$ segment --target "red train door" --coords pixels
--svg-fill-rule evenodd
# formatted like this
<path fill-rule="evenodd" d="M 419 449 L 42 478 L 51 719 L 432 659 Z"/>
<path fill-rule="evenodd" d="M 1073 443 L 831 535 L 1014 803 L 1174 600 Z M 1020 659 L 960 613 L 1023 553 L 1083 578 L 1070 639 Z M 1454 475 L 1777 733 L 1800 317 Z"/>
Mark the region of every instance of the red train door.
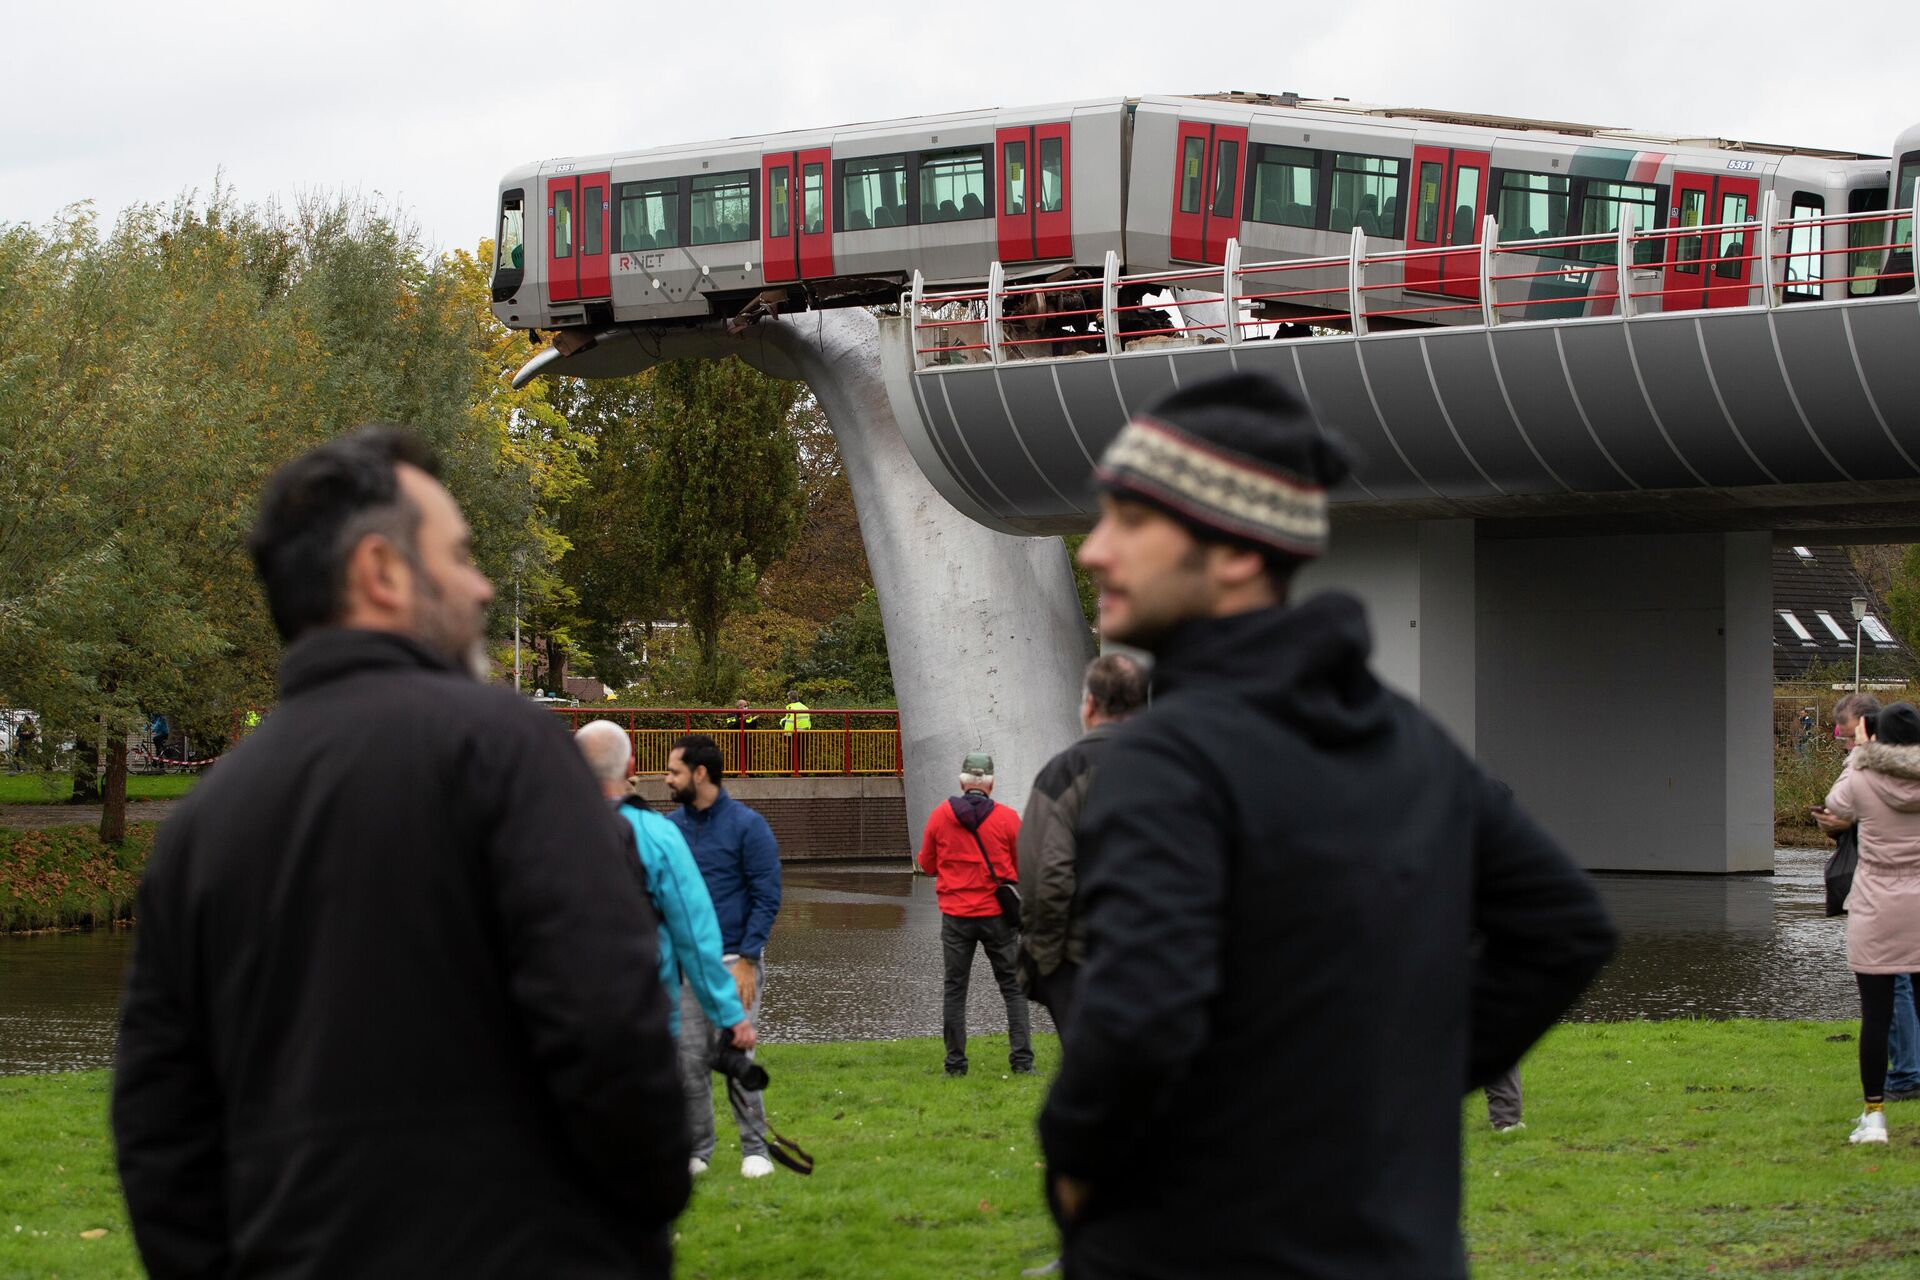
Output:
<path fill-rule="evenodd" d="M 1758 252 L 1755 225 L 1740 225 L 1717 232 L 1675 237 L 1664 284 L 1663 311 L 1748 305 L 1754 274 L 1752 255 Z M 1758 201 L 1758 179 L 1675 172 L 1669 227 L 1688 228 L 1719 224 L 1751 224 Z"/>
<path fill-rule="evenodd" d="M 1245 126 L 1213 125 L 1183 121 L 1178 126 L 1170 226 L 1170 257 L 1177 260 L 1224 264 L 1226 241 L 1239 236 L 1248 130 Z"/>
<path fill-rule="evenodd" d="M 829 148 L 770 154 L 763 156 L 763 184 L 762 240 L 765 278 L 768 282 L 783 282 L 806 278 L 823 278 L 833 275 L 831 191 L 828 175 L 830 160 Z"/>
<path fill-rule="evenodd" d="M 1486 208 L 1489 152 L 1427 146 L 1414 147 L 1415 197 L 1410 206 L 1407 233 L 1407 249 L 1472 246 L 1471 251 L 1429 255 L 1406 260 L 1404 278 L 1409 289 L 1471 299 L 1479 297 L 1478 247 Z"/>
<path fill-rule="evenodd" d="M 547 185 L 547 209 L 548 297 L 551 302 L 603 300 L 610 297 L 610 189 L 608 172 L 549 178 Z"/>
<path fill-rule="evenodd" d="M 1072 258 L 1070 130 L 1069 122 L 1000 128 L 995 134 L 1000 188 L 996 218 L 998 256 L 1003 263 Z"/>

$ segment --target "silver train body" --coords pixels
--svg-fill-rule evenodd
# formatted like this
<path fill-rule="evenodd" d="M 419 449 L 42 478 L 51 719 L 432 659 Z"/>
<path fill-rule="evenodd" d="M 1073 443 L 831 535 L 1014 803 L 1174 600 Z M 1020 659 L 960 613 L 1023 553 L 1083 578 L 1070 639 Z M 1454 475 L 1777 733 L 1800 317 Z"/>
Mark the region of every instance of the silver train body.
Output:
<path fill-rule="evenodd" d="M 1484 277 L 1503 316 L 1527 318 L 1610 313 L 1621 285 L 1610 232 L 1672 228 L 1671 236 L 1635 242 L 1625 284 L 1644 311 L 1758 302 L 1764 251 L 1755 232 L 1769 198 L 1781 233 L 1774 282 L 1789 303 L 1912 289 L 1912 252 L 1888 247 L 1912 233 L 1892 219 L 1789 227 L 1787 221 L 1912 207 L 1920 157 L 1920 126 L 1905 132 L 1889 158 L 1279 96 L 1128 98 L 964 113 L 527 164 L 501 181 L 493 303 L 502 322 L 520 329 L 682 322 L 895 301 L 917 270 L 931 291 L 983 287 L 996 260 L 1008 281 L 1098 279 L 1111 252 L 1125 273 L 1207 271 L 1237 241 L 1241 270 L 1349 256 L 1358 235 L 1371 256 L 1365 303 L 1370 327 L 1478 322 Z M 1339 326 L 1348 283 L 1344 265 L 1275 271 L 1261 318 Z M 1499 246 L 1483 271 L 1478 246 L 1492 217 Z M 1402 248 L 1418 253 L 1382 265 L 1376 255 Z"/>

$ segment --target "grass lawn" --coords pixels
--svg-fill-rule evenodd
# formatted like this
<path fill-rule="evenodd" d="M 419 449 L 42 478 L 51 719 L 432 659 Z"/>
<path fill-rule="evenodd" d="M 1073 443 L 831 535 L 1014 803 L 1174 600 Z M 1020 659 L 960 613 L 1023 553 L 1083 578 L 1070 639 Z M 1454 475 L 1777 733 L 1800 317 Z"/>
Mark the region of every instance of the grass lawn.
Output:
<path fill-rule="evenodd" d="M 73 786 L 72 775 L 20 774 L 0 774 L 0 804 L 48 804 L 63 803 L 71 797 Z M 142 774 L 128 776 L 128 796 L 130 800 L 175 798 L 186 795 L 199 780 L 195 774 Z M 4 813 L 0 813 L 0 825 L 4 825 Z"/>
<path fill-rule="evenodd" d="M 1851 1024 L 1666 1022 L 1563 1026 L 1524 1065 L 1528 1129 L 1494 1136 L 1477 1097 L 1465 1104 L 1468 1243 L 1477 1277 L 1626 1276 L 1910 1277 L 1920 1271 L 1920 1102 L 1892 1105 L 1889 1146 L 1852 1148 L 1844 1141 L 1858 1107 Z M 775 1077 L 768 1095 L 772 1123 L 814 1153 L 820 1168 L 810 1180 L 783 1171 L 760 1183 L 740 1180 L 735 1155 L 723 1149 L 678 1228 L 680 1280 L 787 1277 L 1009 1277 L 1052 1254 L 1031 1122 L 1045 1082 L 989 1070 L 1005 1040 L 975 1039 L 971 1077 L 945 1080 L 936 1040 L 770 1047 L 761 1056 Z M 105 1073 L 0 1078 L 0 1276 L 139 1276 L 116 1187 L 105 1128 Z M 1038 1040 L 1043 1074 L 1054 1067 L 1054 1040 Z"/>

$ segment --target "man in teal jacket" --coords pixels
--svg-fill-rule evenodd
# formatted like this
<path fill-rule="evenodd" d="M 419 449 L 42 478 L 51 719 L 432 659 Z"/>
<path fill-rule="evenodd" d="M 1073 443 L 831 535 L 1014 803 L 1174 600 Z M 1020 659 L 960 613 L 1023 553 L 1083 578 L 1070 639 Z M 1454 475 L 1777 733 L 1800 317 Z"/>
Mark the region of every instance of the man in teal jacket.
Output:
<path fill-rule="evenodd" d="M 648 891 L 662 924 L 659 943 L 661 979 L 668 990 L 677 990 L 683 972 L 712 1026 L 728 1028 L 732 1044 L 743 1051 L 755 1047 L 755 1031 L 741 1004 L 734 979 L 722 959 L 721 935 L 715 911 L 703 878 L 682 836 L 670 821 L 630 795 L 626 786 L 633 755 L 627 733 L 612 721 L 598 720 L 581 727 L 574 739 L 603 793 L 630 827 L 646 877 Z M 669 1022 L 674 1035 L 679 1033 L 679 1011 L 676 1003 Z"/>

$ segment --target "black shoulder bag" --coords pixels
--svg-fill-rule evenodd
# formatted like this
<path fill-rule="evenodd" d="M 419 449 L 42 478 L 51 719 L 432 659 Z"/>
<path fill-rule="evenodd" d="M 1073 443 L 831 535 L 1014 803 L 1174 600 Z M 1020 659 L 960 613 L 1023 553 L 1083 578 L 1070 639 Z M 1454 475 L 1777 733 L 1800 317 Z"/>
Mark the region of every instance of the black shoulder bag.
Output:
<path fill-rule="evenodd" d="M 1858 825 L 1840 834 L 1837 845 L 1825 866 L 1824 875 L 1826 894 L 1826 915 L 1830 917 L 1846 914 L 1845 902 L 1851 889 L 1858 858 Z"/>
<path fill-rule="evenodd" d="M 1022 902 L 1017 885 L 1001 880 L 994 871 L 989 857 L 977 830 L 970 827 L 969 831 L 981 853 L 989 876 L 995 886 L 994 895 L 1002 916 L 1016 933 L 1020 930 Z"/>

